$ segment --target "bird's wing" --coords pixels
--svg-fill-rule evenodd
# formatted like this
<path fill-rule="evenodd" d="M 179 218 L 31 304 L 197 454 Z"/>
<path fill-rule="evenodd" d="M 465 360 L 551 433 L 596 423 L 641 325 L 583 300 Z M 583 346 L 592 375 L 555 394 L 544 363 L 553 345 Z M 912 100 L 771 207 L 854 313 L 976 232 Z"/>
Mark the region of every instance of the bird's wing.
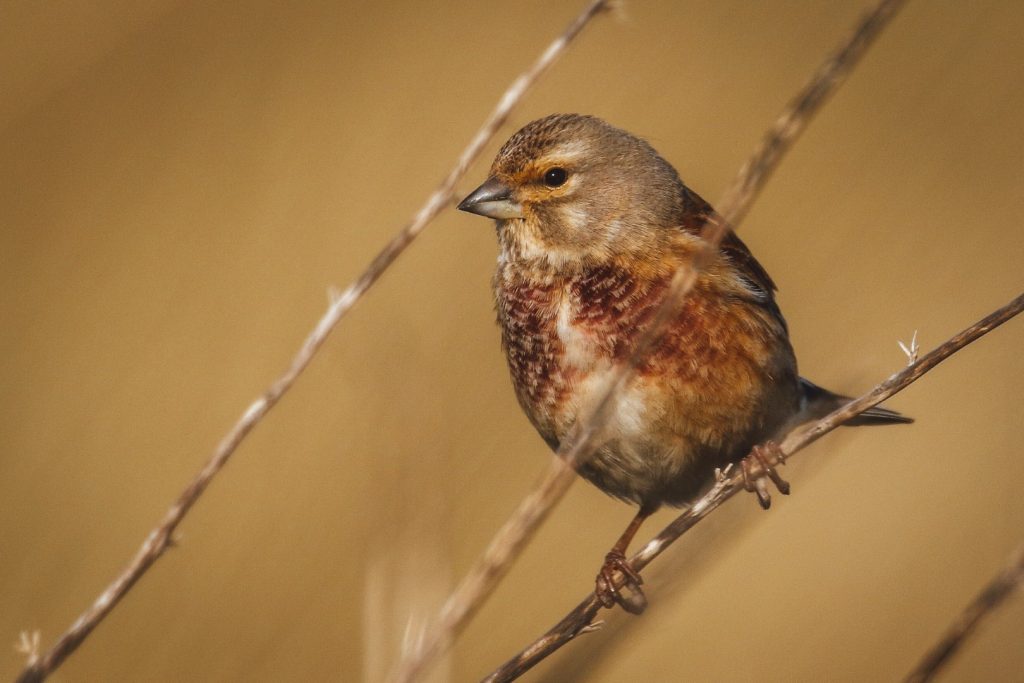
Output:
<path fill-rule="evenodd" d="M 787 325 L 775 300 L 776 285 L 765 269 L 757 260 L 743 241 L 729 228 L 720 245 L 720 252 L 736 269 L 737 273 L 744 281 L 751 295 L 748 300 L 769 310 L 786 330 Z M 689 188 L 685 188 L 685 217 L 683 229 L 698 235 L 706 223 L 722 220 L 718 213 L 704 200 Z"/>

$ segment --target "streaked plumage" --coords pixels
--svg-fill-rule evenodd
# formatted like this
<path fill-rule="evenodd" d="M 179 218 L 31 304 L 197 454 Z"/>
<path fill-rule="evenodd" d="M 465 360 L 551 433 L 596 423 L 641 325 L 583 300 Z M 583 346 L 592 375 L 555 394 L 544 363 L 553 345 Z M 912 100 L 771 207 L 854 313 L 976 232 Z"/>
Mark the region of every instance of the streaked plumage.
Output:
<path fill-rule="evenodd" d="M 495 218 L 500 250 L 493 284 L 503 343 L 517 397 L 528 418 L 551 447 L 557 448 L 587 406 L 598 398 L 610 369 L 632 352 L 637 334 L 651 319 L 675 271 L 696 249 L 704 221 L 718 219 L 711 207 L 683 184 L 673 167 L 646 142 L 593 116 L 554 115 L 532 122 L 511 137 L 498 153 L 486 182 L 460 204 L 459 208 Z M 611 495 L 639 504 L 644 515 L 662 504 L 684 505 L 709 481 L 715 468 L 745 457 L 753 446 L 770 439 L 787 426 L 837 405 L 842 399 L 799 378 L 786 324 L 775 300 L 773 281 L 740 239 L 730 232 L 713 262 L 703 272 L 660 344 L 641 366 L 637 378 L 621 398 L 593 457 L 582 466 L 581 474 Z M 907 421 L 896 413 L 880 409 L 862 417 L 861 423 Z"/>

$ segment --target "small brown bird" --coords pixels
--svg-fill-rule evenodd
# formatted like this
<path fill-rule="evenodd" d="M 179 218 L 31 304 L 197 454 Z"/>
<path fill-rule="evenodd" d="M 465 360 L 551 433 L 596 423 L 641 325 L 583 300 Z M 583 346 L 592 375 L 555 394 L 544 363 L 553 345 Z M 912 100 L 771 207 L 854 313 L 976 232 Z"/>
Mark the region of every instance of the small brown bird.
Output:
<path fill-rule="evenodd" d="M 489 178 L 459 204 L 459 209 L 495 219 L 500 250 L 493 284 L 503 344 L 518 400 L 533 425 L 553 450 L 570 435 L 576 420 L 598 401 L 612 367 L 630 357 L 641 329 L 650 322 L 675 272 L 697 250 L 702 225 L 717 218 L 711 206 L 683 184 L 674 168 L 646 142 L 593 116 L 558 113 L 529 123 L 506 142 L 491 166 Z M 740 460 L 788 428 L 831 411 L 847 400 L 799 377 L 785 321 L 776 302 L 771 277 L 731 230 L 655 349 L 643 361 L 632 384 L 622 394 L 593 455 L 578 468 L 581 475 L 611 495 L 640 505 L 640 511 L 608 555 L 597 579 L 597 595 L 607 607 L 617 601 L 630 608 L 612 584 L 613 573 L 620 570 L 638 595 L 640 578 L 625 560 L 625 550 L 644 519 L 664 504 L 683 506 L 711 481 L 715 469 Z M 896 412 L 876 408 L 864 413 L 851 424 L 877 424 L 912 421 Z"/>

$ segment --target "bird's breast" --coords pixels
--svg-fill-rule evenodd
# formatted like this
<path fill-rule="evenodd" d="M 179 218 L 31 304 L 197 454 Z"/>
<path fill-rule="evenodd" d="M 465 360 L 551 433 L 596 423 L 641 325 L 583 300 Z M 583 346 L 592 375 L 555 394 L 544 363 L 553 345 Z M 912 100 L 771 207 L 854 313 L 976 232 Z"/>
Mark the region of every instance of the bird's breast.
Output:
<path fill-rule="evenodd" d="M 640 332 L 650 324 L 669 286 L 671 272 L 661 277 L 640 277 L 636 268 L 595 267 L 570 274 L 528 269 L 508 262 L 498 269 L 494 282 L 499 323 L 513 382 L 524 410 L 549 441 L 559 438 L 594 394 L 603 391 L 602 381 L 616 364 L 626 361 L 632 355 Z M 685 412 L 690 424 L 700 424 L 704 412 L 716 404 L 746 406 L 762 397 L 766 384 L 785 379 L 792 373 L 792 356 L 784 330 L 767 313 L 715 290 L 712 278 L 699 282 L 650 353 L 638 366 L 635 385 L 659 401 L 665 393 L 673 404 L 661 410 L 681 416 Z"/>
<path fill-rule="evenodd" d="M 562 363 L 568 368 L 585 370 L 593 366 L 597 359 L 598 349 L 594 336 L 594 331 L 587 326 L 579 324 L 579 308 L 569 292 L 563 288 L 557 304 L 557 312 L 555 318 L 555 332 L 558 344 L 561 348 Z"/>
<path fill-rule="evenodd" d="M 613 269 L 595 269 L 567 276 L 559 276 L 507 266 L 497 272 L 495 286 L 498 316 L 511 375 L 519 400 L 530 419 L 549 443 L 559 441 L 580 414 L 603 393 L 607 376 L 617 362 L 624 359 L 632 351 L 632 335 L 644 324 L 663 293 L 664 286 L 652 283 L 641 284 L 627 274 Z M 630 425 L 642 428 L 642 401 L 626 399 L 619 412 Z"/>
<path fill-rule="evenodd" d="M 613 495 L 638 501 L 681 500 L 693 492 L 708 469 L 746 452 L 750 445 L 764 438 L 791 411 L 795 398 L 795 366 L 784 330 L 768 312 L 716 288 L 712 276 L 699 281 L 650 353 L 640 362 L 632 382 L 621 392 L 603 426 L 597 451 L 580 472 Z M 569 435 L 577 421 L 592 411 L 605 393 L 614 370 L 634 352 L 637 339 L 654 318 L 668 288 L 671 274 L 658 278 L 645 277 L 635 268 L 596 268 L 564 275 L 507 264 L 500 266 L 495 279 L 497 311 L 512 379 L 521 407 L 542 436 L 554 448 Z"/>

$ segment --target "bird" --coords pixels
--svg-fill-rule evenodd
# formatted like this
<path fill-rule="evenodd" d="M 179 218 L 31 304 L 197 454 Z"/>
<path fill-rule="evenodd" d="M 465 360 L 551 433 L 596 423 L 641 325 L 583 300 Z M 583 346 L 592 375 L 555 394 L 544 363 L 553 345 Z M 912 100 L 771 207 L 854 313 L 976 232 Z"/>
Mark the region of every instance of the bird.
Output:
<path fill-rule="evenodd" d="M 708 222 L 722 220 L 712 207 L 682 181 L 676 169 L 645 140 L 589 114 L 553 114 L 528 123 L 506 141 L 492 163 L 487 179 L 457 205 L 460 210 L 494 219 L 499 250 L 492 283 L 501 339 L 516 397 L 528 420 L 555 452 L 604 394 L 613 369 L 630 358 L 666 293 L 674 273 L 701 249 L 701 228 Z M 625 552 L 644 520 L 664 505 L 684 507 L 713 481 L 716 470 L 754 456 L 785 494 L 789 486 L 768 466 L 763 449 L 792 427 L 824 415 L 849 400 L 800 377 L 773 279 L 730 228 L 654 347 L 640 361 L 632 382 L 623 389 L 603 426 L 592 454 L 576 466 L 580 475 L 611 496 L 639 506 L 638 512 L 608 553 L 595 581 L 595 593 L 605 607 L 620 604 L 629 611 L 640 611 L 647 601 L 628 601 L 615 585 L 614 574 L 620 571 L 632 595 L 642 598 L 641 579 L 625 559 Z M 847 424 L 870 425 L 913 422 L 900 413 L 875 406 Z M 771 502 L 764 485 L 756 490 L 764 508 Z"/>

